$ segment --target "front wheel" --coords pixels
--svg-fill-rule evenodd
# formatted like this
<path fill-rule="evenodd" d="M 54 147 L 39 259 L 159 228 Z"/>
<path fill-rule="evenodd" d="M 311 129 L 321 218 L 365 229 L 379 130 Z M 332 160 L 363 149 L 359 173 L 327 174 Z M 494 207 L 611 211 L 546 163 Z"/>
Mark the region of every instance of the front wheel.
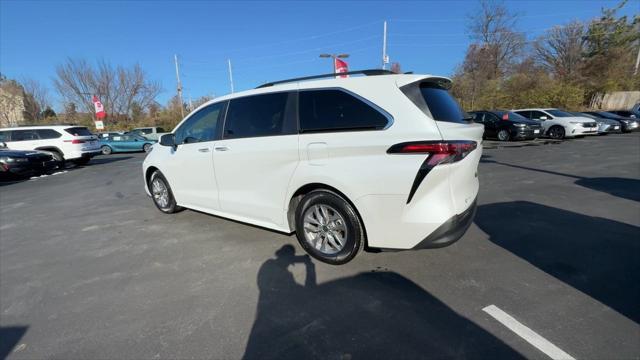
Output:
<path fill-rule="evenodd" d="M 555 126 L 551 127 L 548 133 L 551 138 L 554 139 L 563 139 L 565 136 L 565 130 L 563 127 L 559 126 Z"/>
<path fill-rule="evenodd" d="M 112 152 L 112 148 L 109 146 L 104 145 L 104 146 L 101 147 L 101 150 L 102 154 L 106 155 L 110 155 Z"/>
<path fill-rule="evenodd" d="M 497 134 L 497 136 L 498 140 L 503 141 L 509 141 L 510 139 L 510 135 L 509 131 L 505 129 L 501 129 Z"/>
<path fill-rule="evenodd" d="M 151 176 L 149 180 L 148 187 L 155 205 L 161 212 L 169 214 L 183 210 L 177 204 L 170 187 L 166 179 L 160 171 L 155 171 Z"/>
<path fill-rule="evenodd" d="M 334 265 L 344 264 L 352 260 L 363 247 L 365 242 L 364 228 L 354 208 L 344 199 L 336 193 L 326 190 L 317 190 L 311 192 L 303 197 L 296 210 L 295 222 L 296 228 L 296 235 L 301 246 L 313 257 L 323 262 Z"/>

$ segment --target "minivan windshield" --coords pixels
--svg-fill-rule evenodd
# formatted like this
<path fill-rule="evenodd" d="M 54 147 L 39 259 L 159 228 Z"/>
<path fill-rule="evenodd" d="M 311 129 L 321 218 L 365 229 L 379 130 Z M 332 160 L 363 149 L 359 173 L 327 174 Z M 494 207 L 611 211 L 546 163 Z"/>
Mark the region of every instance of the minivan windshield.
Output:
<path fill-rule="evenodd" d="M 576 116 L 567 112 L 555 109 L 550 109 L 552 110 L 546 110 L 548 113 L 556 117 L 574 117 Z"/>

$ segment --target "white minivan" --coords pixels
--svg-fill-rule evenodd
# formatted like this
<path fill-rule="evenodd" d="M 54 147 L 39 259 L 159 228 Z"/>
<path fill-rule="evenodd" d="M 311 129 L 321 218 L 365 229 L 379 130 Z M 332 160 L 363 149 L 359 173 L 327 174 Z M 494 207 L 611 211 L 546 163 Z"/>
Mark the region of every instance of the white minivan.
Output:
<path fill-rule="evenodd" d="M 482 125 L 472 123 L 449 93 L 450 80 L 439 76 L 391 73 L 383 70 L 367 70 L 349 73 L 352 77 L 336 79 L 332 74 L 269 83 L 252 90 L 231 94 L 205 103 L 186 117 L 170 134 L 164 135 L 147 156 L 142 168 L 147 192 L 161 212 L 172 213 L 184 207 L 287 233 L 295 232 L 302 247 L 313 257 L 331 264 L 347 263 L 362 249 L 374 251 L 441 247 L 456 242 L 466 231 L 474 217 L 479 184 L 477 170 L 481 154 Z"/>

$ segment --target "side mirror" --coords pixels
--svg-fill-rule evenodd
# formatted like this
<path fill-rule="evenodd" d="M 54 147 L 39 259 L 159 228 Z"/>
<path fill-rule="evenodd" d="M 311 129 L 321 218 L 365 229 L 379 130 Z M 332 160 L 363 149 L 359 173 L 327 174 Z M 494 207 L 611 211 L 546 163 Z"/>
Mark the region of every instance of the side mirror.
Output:
<path fill-rule="evenodd" d="M 160 137 L 160 139 L 159 144 L 163 146 L 170 146 L 174 148 L 178 147 L 177 146 L 175 142 L 175 135 L 173 134 L 165 134 Z"/>

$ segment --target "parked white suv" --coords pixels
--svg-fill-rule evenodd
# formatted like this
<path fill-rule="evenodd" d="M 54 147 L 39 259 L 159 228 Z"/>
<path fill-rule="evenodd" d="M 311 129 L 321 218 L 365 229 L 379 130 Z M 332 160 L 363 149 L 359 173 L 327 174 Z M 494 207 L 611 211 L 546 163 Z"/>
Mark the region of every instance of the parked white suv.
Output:
<path fill-rule="evenodd" d="M 37 150 L 46 151 L 52 154 L 55 160 L 60 161 L 69 160 L 78 164 L 87 164 L 93 156 L 100 154 L 100 144 L 96 137 L 86 127 L 71 125 L 43 125 L 41 126 L 25 126 L 0 129 L 0 142 L 5 142 L 8 148 L 18 150 Z"/>
<path fill-rule="evenodd" d="M 129 133 L 131 133 L 142 136 L 150 140 L 158 140 L 162 135 L 166 134 L 166 132 L 163 128 L 159 127 L 146 127 L 144 128 L 136 128 L 132 129 Z"/>
<path fill-rule="evenodd" d="M 562 139 L 568 137 L 572 137 L 590 135 L 597 135 L 598 131 L 598 124 L 592 119 L 585 117 L 580 117 L 562 110 L 553 108 L 543 109 L 535 108 L 537 109 L 525 109 L 511 110 L 529 119 L 541 121 L 545 134 L 550 137 L 556 139 Z"/>
<path fill-rule="evenodd" d="M 473 220 L 478 189 L 477 167 L 481 156 L 482 125 L 471 123 L 448 91 L 450 79 L 430 75 L 394 74 L 380 70 L 358 71 L 370 76 L 317 80 L 318 76 L 266 84 L 256 89 L 220 97 L 201 106 L 186 117 L 171 134 L 164 135 L 145 159 L 143 168 L 146 190 L 160 211 L 171 214 L 185 207 L 287 233 L 295 232 L 302 247 L 312 256 L 327 263 L 340 264 L 348 262 L 362 249 L 416 249 L 446 246 L 462 236 Z"/>

